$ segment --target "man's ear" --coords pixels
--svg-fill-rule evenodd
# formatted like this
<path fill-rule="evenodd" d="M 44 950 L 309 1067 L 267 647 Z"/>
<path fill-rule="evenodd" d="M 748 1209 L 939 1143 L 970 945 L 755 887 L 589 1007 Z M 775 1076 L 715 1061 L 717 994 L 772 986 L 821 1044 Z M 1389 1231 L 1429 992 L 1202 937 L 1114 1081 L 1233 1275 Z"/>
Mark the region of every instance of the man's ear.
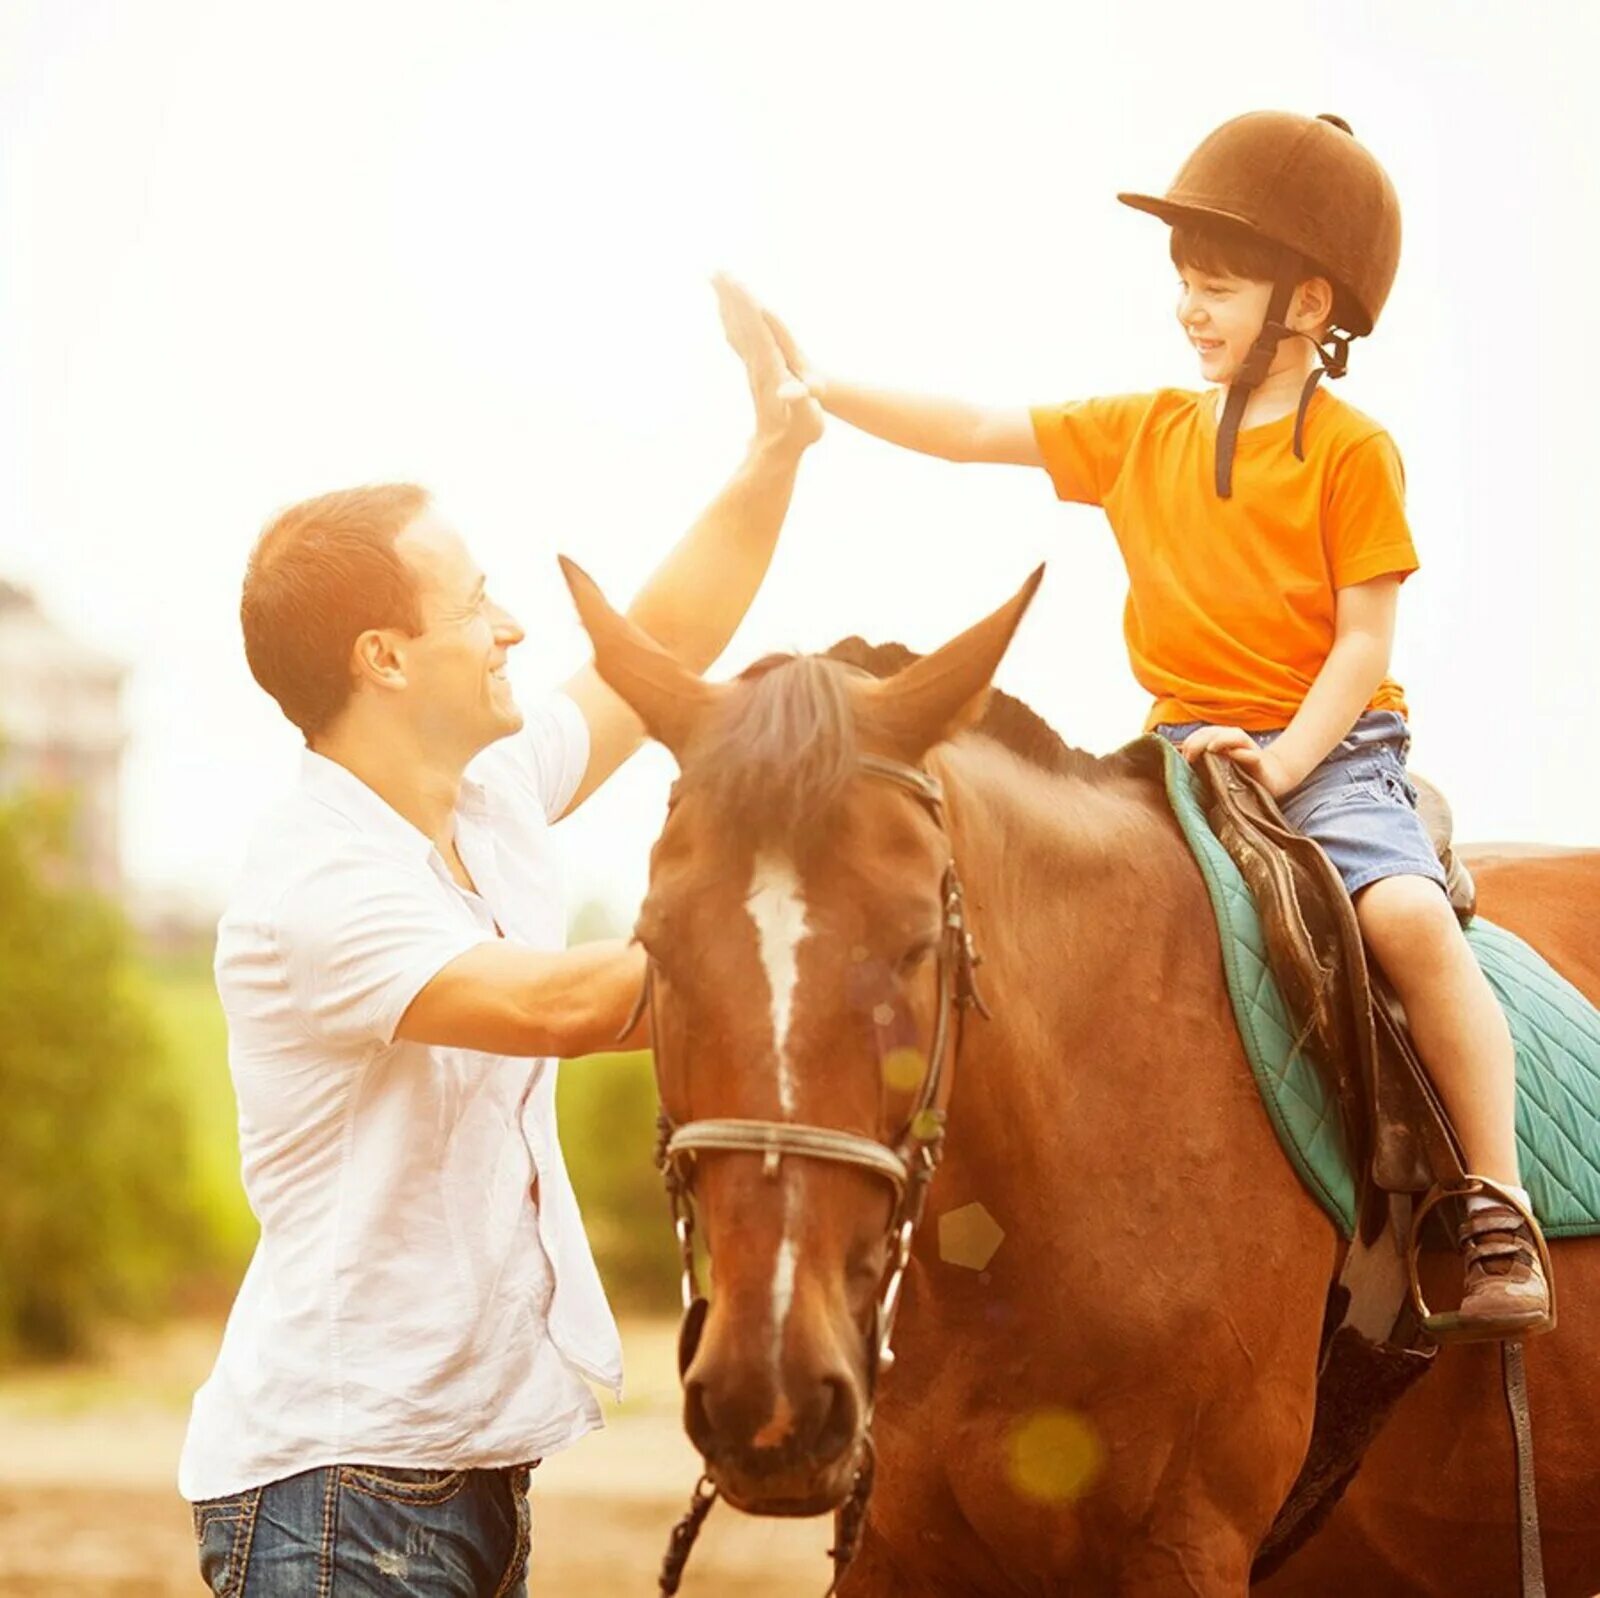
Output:
<path fill-rule="evenodd" d="M 402 688 L 406 686 L 404 662 L 396 643 L 396 634 L 390 629 L 369 629 L 359 635 L 352 646 L 350 658 L 351 681 L 365 680 L 383 688 Z"/>

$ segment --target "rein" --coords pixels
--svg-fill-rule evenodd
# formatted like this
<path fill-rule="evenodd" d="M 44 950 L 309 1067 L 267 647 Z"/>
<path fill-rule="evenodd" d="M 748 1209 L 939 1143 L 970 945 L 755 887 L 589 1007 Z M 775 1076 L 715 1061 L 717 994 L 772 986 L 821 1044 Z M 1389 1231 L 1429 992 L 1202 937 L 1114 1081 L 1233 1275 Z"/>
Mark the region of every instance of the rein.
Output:
<path fill-rule="evenodd" d="M 915 1235 L 924 1213 L 928 1189 L 942 1157 L 949 1061 L 959 1055 L 966 1010 L 989 1015 L 974 981 L 979 960 L 967 922 L 963 890 L 952 858 L 945 867 L 941 889 L 943 924 L 937 959 L 939 1000 L 928 1064 L 911 1111 L 892 1143 L 834 1128 L 784 1121 L 709 1118 L 676 1126 L 661 1107 L 655 1160 L 662 1173 L 681 1256 L 683 1313 L 678 1350 L 680 1379 L 693 1360 L 710 1306 L 698 1283 L 694 1257 L 694 1173 L 699 1159 L 724 1152 L 762 1154 L 764 1176 L 775 1179 L 785 1157 L 831 1162 L 863 1170 L 891 1184 L 895 1201 L 887 1231 L 891 1251 L 866 1348 L 867 1391 L 860 1456 L 850 1494 L 835 1513 L 832 1595 L 859 1547 L 873 1482 L 875 1457 L 871 1431 L 878 1376 L 893 1367 L 892 1335 Z M 696 1538 L 719 1493 L 708 1471 L 697 1482 L 689 1509 L 673 1531 L 660 1573 L 660 1598 L 676 1594 Z M 942 788 L 937 779 L 921 768 L 865 753 L 857 759 L 859 773 L 898 785 L 923 804 L 948 840 Z M 652 1051 L 657 1050 L 654 963 L 650 962 L 629 1032 L 648 1011 Z"/>

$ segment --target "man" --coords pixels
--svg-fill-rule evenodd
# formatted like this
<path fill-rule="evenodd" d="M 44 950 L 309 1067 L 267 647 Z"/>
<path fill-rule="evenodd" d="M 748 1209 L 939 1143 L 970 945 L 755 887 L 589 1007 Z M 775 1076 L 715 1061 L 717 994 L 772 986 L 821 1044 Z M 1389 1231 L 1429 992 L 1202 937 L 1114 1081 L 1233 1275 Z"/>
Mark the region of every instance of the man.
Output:
<path fill-rule="evenodd" d="M 214 1592 L 251 1598 L 353 1594 L 506 1595 L 526 1592 L 529 1469 L 602 1422 L 586 1380 L 618 1388 L 621 1350 L 562 1159 L 554 1118 L 555 1060 L 614 1044 L 643 980 L 643 954 L 617 941 L 567 950 L 546 827 L 590 796 L 642 742 L 641 726 L 590 666 L 524 716 L 503 673 L 523 630 L 492 598 L 463 540 L 417 487 L 392 485 L 331 494 L 287 510 L 260 535 L 245 580 L 241 614 L 251 671 L 306 737 L 298 787 L 266 815 L 219 930 L 216 966 L 239 1108 L 242 1178 L 262 1230 L 211 1376 L 197 1394 L 179 1471 L 179 1489 L 193 1502 L 202 1573 Z M 702 670 L 720 653 L 751 603 L 771 558 L 804 449 L 821 434 L 820 410 L 792 387 L 768 329 L 718 282 L 725 330 L 748 367 L 757 431 L 740 469 L 640 592 L 630 616 L 687 664 Z"/>

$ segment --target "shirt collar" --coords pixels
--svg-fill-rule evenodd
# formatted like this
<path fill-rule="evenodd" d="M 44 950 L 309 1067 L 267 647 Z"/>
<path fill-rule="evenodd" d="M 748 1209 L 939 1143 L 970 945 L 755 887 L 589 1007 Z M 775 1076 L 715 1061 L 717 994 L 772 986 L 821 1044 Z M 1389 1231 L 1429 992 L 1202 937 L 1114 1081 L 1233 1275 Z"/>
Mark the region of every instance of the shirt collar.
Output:
<path fill-rule="evenodd" d="M 305 747 L 301 752 L 300 789 L 357 825 L 363 833 L 381 838 L 409 857 L 425 861 L 436 852 L 432 840 L 344 765 Z M 456 813 L 480 817 L 486 812 L 486 797 L 482 786 L 471 778 L 462 777 Z"/>

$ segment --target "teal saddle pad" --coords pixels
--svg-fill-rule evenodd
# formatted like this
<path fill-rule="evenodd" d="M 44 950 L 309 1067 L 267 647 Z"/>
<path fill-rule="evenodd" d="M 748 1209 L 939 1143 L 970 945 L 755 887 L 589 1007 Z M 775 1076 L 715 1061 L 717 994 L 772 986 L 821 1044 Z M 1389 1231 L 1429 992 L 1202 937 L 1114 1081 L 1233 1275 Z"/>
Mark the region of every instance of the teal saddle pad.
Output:
<path fill-rule="evenodd" d="M 1521 938 L 1476 916 L 1465 930 L 1468 941 L 1507 1016 L 1516 1050 L 1517 1097 L 1516 1130 L 1524 1185 L 1547 1235 L 1552 1238 L 1600 1234 L 1600 1011 Z M 1166 795 L 1203 875 L 1218 927 L 1227 985 L 1239 1033 L 1269 1118 L 1288 1157 L 1304 1183 L 1345 1237 L 1354 1235 L 1356 1188 L 1336 1097 L 1313 1062 L 1295 1046 L 1295 1028 L 1268 963 L 1262 924 L 1243 876 L 1207 824 L 1200 802 L 1199 780 L 1174 744 L 1152 733 L 1163 754 Z"/>

